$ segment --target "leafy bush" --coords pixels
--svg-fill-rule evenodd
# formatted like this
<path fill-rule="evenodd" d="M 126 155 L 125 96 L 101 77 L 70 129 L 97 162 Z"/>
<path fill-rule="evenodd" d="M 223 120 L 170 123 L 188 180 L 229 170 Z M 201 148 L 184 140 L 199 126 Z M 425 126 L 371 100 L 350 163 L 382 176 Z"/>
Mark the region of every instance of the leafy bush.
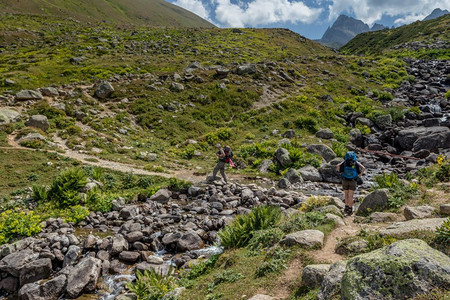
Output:
<path fill-rule="evenodd" d="M 378 188 L 384 188 L 391 189 L 402 184 L 396 173 L 392 172 L 393 173 L 384 173 L 374 178 Z"/>
<path fill-rule="evenodd" d="M 96 212 L 103 212 L 103 213 L 111 211 L 112 207 L 112 200 L 116 197 L 113 195 L 108 195 L 101 192 L 99 188 L 94 188 L 94 189 L 87 191 L 86 196 L 85 202 L 89 209 Z"/>
<path fill-rule="evenodd" d="M 441 226 L 437 228 L 437 231 L 436 242 L 443 245 L 447 245 L 447 247 L 450 243 L 450 218 L 447 218 Z"/>
<path fill-rule="evenodd" d="M 318 212 L 308 212 L 302 213 L 295 214 L 283 220 L 279 227 L 283 232 L 288 233 L 309 229 L 314 229 L 320 226 L 327 225 L 334 225 L 334 221 L 325 218 L 326 213 Z"/>
<path fill-rule="evenodd" d="M 40 232 L 42 228 L 40 224 L 42 220 L 39 215 L 35 215 L 33 211 L 27 212 L 23 211 L 17 210 L 6 210 L 0 214 L 0 244 L 8 243 L 10 241 L 17 238 L 24 237 L 29 237 L 36 234 Z"/>
<path fill-rule="evenodd" d="M 255 231 L 253 234 L 253 236 L 249 241 L 247 248 L 252 251 L 255 251 L 268 248 L 271 247 L 277 243 L 283 238 L 284 234 L 279 228 L 268 228 L 270 229 Z"/>
<path fill-rule="evenodd" d="M 382 188 L 387 188 L 391 194 L 389 198 L 388 197 L 387 207 L 391 209 L 398 209 L 418 192 L 418 185 L 415 183 L 406 184 L 401 181 L 398 177 L 396 173 L 392 172 L 391 174 L 384 173 L 374 178 L 376 184 L 375 189 Z"/>
<path fill-rule="evenodd" d="M 219 128 L 216 133 L 218 138 L 223 141 L 229 140 L 230 139 L 232 135 L 232 131 L 228 128 Z"/>
<path fill-rule="evenodd" d="M 344 156 L 348 150 L 344 143 L 339 142 L 335 141 L 333 141 L 331 145 L 331 148 L 335 153 L 337 157 L 344 157 Z"/>
<path fill-rule="evenodd" d="M 307 130 L 308 131 L 313 134 L 315 134 L 319 129 L 318 123 L 316 119 L 316 118 L 310 116 L 306 116 L 304 117 L 299 117 L 296 121 L 295 119 L 294 123 L 298 128 Z"/>
<path fill-rule="evenodd" d="M 75 205 L 75 206 L 68 208 L 62 210 L 57 213 L 57 216 L 62 218 L 66 222 L 72 222 L 75 224 L 77 224 L 84 220 L 90 213 L 89 209 L 83 206 L 79 205 Z"/>
<path fill-rule="evenodd" d="M 221 255 L 215 255 L 210 258 L 193 266 L 185 277 L 186 278 L 190 280 L 196 279 L 197 278 L 207 273 L 211 270 L 213 270 L 220 256 Z"/>
<path fill-rule="evenodd" d="M 225 270 L 215 275 L 213 281 L 208 287 L 209 292 L 212 292 L 219 284 L 224 283 L 233 283 L 245 277 L 241 274 L 232 270 Z"/>
<path fill-rule="evenodd" d="M 186 190 L 192 185 L 192 183 L 182 180 L 180 180 L 176 178 L 171 178 L 169 179 L 168 188 L 169 190 L 179 192 L 177 191 Z"/>
<path fill-rule="evenodd" d="M 390 93 L 386 92 L 381 92 L 383 93 L 380 93 L 378 98 L 380 99 L 378 100 L 384 101 L 388 101 L 393 100 L 394 96 Z"/>
<path fill-rule="evenodd" d="M 170 275 L 165 276 L 157 272 L 153 269 L 149 270 L 151 271 L 146 270 L 143 274 L 137 270 L 136 275 L 136 283 L 131 283 L 127 284 L 127 288 L 136 295 L 139 300 L 157 300 L 162 299 L 165 295 L 173 290 L 177 287 L 177 280 L 174 276 Z M 170 268 L 169 275 L 172 271 Z"/>
<path fill-rule="evenodd" d="M 81 202 L 81 198 L 79 194 L 82 189 L 87 185 L 88 179 L 86 173 L 80 168 L 72 168 L 66 170 L 62 172 L 54 179 L 49 191 L 48 196 L 49 200 L 53 201 L 58 208 L 64 208 L 73 206 L 78 204 Z"/>
<path fill-rule="evenodd" d="M 226 249 L 245 247 L 249 242 L 253 236 L 255 231 L 267 229 L 276 225 L 281 218 L 281 212 L 279 208 L 271 206 L 262 205 L 255 208 L 248 214 L 236 217 L 231 224 L 227 226 L 218 233 L 221 243 Z"/>
<path fill-rule="evenodd" d="M 303 203 L 302 204 L 300 209 L 305 212 L 309 212 L 316 208 L 325 206 L 331 203 L 331 198 L 327 196 L 312 196 L 308 198 L 307 198 L 305 202 Z"/>
<path fill-rule="evenodd" d="M 47 189 L 45 186 L 41 186 L 33 185 L 32 188 L 33 199 L 37 202 L 43 202 L 47 201 L 48 197 Z"/>
<path fill-rule="evenodd" d="M 435 174 L 435 175 L 438 180 L 442 182 L 446 182 L 450 181 L 450 160 L 446 160 L 443 156 L 439 156 L 437 159 L 438 169 Z"/>

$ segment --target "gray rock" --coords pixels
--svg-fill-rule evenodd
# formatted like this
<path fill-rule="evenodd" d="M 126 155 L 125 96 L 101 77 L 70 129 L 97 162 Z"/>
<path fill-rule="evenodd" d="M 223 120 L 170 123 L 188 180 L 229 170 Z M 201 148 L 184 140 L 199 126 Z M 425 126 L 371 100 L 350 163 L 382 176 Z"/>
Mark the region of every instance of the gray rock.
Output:
<path fill-rule="evenodd" d="M 96 249 L 97 245 L 97 241 L 98 239 L 93 235 L 88 235 L 85 240 L 84 243 L 84 248 L 88 250 Z"/>
<path fill-rule="evenodd" d="M 288 139 L 295 138 L 296 136 L 296 134 L 294 130 L 291 129 L 287 130 L 285 133 L 284 131 L 283 137 L 288 138 Z"/>
<path fill-rule="evenodd" d="M 290 183 L 288 179 L 286 178 L 281 178 L 278 182 L 277 186 L 282 189 L 286 189 L 290 187 L 291 184 Z"/>
<path fill-rule="evenodd" d="M 440 213 L 443 215 L 450 215 L 450 204 L 444 204 L 440 205 Z"/>
<path fill-rule="evenodd" d="M 325 300 L 332 299 L 338 295 L 339 295 L 341 288 L 341 281 L 345 271 L 347 262 L 345 261 L 340 261 L 335 263 L 330 266 L 330 270 L 328 272 L 325 276 L 322 282 L 321 289 L 318 295 L 318 300 Z"/>
<path fill-rule="evenodd" d="M 171 244 L 176 244 L 178 241 L 182 236 L 183 235 L 179 232 L 172 232 L 174 233 L 169 233 L 165 234 L 162 240 L 163 245 L 168 246 L 173 245 Z"/>
<path fill-rule="evenodd" d="M 338 215 L 330 213 L 326 213 L 325 218 L 325 219 L 334 221 L 337 227 L 340 227 L 345 226 L 345 223 L 342 218 Z"/>
<path fill-rule="evenodd" d="M 382 115 L 377 117 L 375 121 L 375 123 L 380 129 L 384 130 L 390 127 L 391 127 L 392 123 L 392 116 L 389 114 L 385 115 Z"/>
<path fill-rule="evenodd" d="M 330 265 L 328 264 L 317 264 L 315 265 L 309 265 L 304 268 L 302 272 L 302 284 L 310 288 L 313 288 L 321 285 L 326 274 L 328 273 L 330 269 Z"/>
<path fill-rule="evenodd" d="M 33 141 L 37 140 L 44 141 L 47 139 L 39 133 L 30 133 L 25 136 L 19 139 L 17 142 L 20 144 L 27 142 Z"/>
<path fill-rule="evenodd" d="M 41 93 L 45 96 L 52 97 L 59 96 L 59 93 L 57 89 L 52 87 L 48 87 L 46 88 L 42 88 L 40 89 Z"/>
<path fill-rule="evenodd" d="M 319 171 L 323 179 L 323 181 L 333 183 L 341 183 L 342 179 L 341 180 L 341 175 L 336 169 L 336 165 L 340 163 L 342 159 L 335 159 L 331 161 L 330 162 L 323 165 L 319 168 Z"/>
<path fill-rule="evenodd" d="M 124 294 L 121 294 L 116 297 L 115 300 L 137 300 L 137 298 L 136 294 L 132 293 L 128 293 Z"/>
<path fill-rule="evenodd" d="M 33 127 L 40 129 L 44 131 L 47 131 L 49 127 L 49 122 L 46 116 L 42 115 L 34 115 L 26 122 L 26 126 Z"/>
<path fill-rule="evenodd" d="M 12 109 L 4 108 L 0 108 L 0 125 L 6 125 L 12 122 L 15 122 L 20 121 L 21 118 L 20 113 Z"/>
<path fill-rule="evenodd" d="M 169 190 L 165 189 L 160 189 L 153 195 L 150 198 L 151 201 L 155 201 L 159 203 L 168 203 L 168 200 L 169 202 L 171 196 L 171 192 Z"/>
<path fill-rule="evenodd" d="M 435 208 L 430 206 L 422 206 L 414 207 L 406 206 L 404 210 L 404 215 L 406 219 L 406 220 L 419 219 L 429 218 L 432 217 L 433 213 L 435 210 Z"/>
<path fill-rule="evenodd" d="M 375 212 L 371 214 L 370 217 L 371 222 L 379 223 L 390 222 L 395 221 L 397 218 L 397 214 L 393 213 L 381 212 Z"/>
<path fill-rule="evenodd" d="M 312 144 L 314 145 L 310 145 L 307 147 L 307 151 L 311 153 L 320 155 L 321 156 L 328 162 L 329 162 L 337 157 L 333 150 L 329 147 L 325 145 L 321 144 Z"/>
<path fill-rule="evenodd" d="M 275 156 L 278 162 L 283 166 L 285 166 L 291 163 L 291 160 L 289 156 L 289 152 L 287 149 L 283 148 L 278 148 L 275 153 Z"/>
<path fill-rule="evenodd" d="M 239 75 L 252 74 L 256 73 L 257 69 L 256 65 L 254 64 L 248 64 L 240 66 L 237 69 L 237 74 Z"/>
<path fill-rule="evenodd" d="M 248 299 L 251 300 L 271 300 L 276 299 L 272 297 L 267 295 L 262 294 L 258 294 L 253 296 L 252 297 Z"/>
<path fill-rule="evenodd" d="M 355 121 L 356 124 L 360 124 L 368 127 L 371 128 L 374 124 L 370 119 L 359 117 L 361 118 L 357 118 Z"/>
<path fill-rule="evenodd" d="M 198 250 L 204 247 L 204 243 L 201 237 L 194 231 L 188 231 L 182 235 L 180 239 L 177 240 L 177 242 L 178 250 L 183 252 L 184 251 Z"/>
<path fill-rule="evenodd" d="M 322 129 L 320 130 L 316 133 L 316 137 L 324 139 L 333 139 L 334 137 L 334 135 L 331 129 L 327 128 L 326 129 Z"/>
<path fill-rule="evenodd" d="M 128 250 L 128 246 L 129 247 L 127 240 L 121 235 L 119 234 L 115 236 L 114 236 L 112 240 L 112 244 L 110 252 L 111 255 L 117 255 L 124 251 Z"/>
<path fill-rule="evenodd" d="M 366 254 L 360 255 L 348 261 L 346 270 L 342 279 L 342 286 L 341 299 L 411 299 L 420 294 L 425 294 L 430 292 L 438 286 L 444 286 L 449 284 L 450 280 L 450 258 L 444 254 L 428 246 L 424 241 L 417 239 L 410 239 L 396 242 L 388 246 Z"/>
<path fill-rule="evenodd" d="M 287 179 L 288 179 L 291 184 L 300 183 L 304 182 L 300 172 L 299 171 L 292 168 L 283 176 Z"/>
<path fill-rule="evenodd" d="M 170 87 L 170 91 L 171 90 L 175 92 L 180 92 L 184 91 L 185 88 L 183 84 L 174 82 L 172 82 Z"/>
<path fill-rule="evenodd" d="M 134 231 L 125 235 L 125 239 L 130 243 L 135 243 L 133 242 L 140 241 L 144 236 L 144 234 L 140 231 Z"/>
<path fill-rule="evenodd" d="M 325 206 L 316 208 L 314 211 L 318 211 L 324 213 L 328 213 L 333 214 L 340 217 L 344 217 L 341 211 L 337 206 L 333 205 L 327 205 Z"/>
<path fill-rule="evenodd" d="M 138 264 L 137 264 L 135 269 L 137 273 L 138 272 L 143 273 L 148 270 L 149 271 L 153 269 L 159 274 L 166 275 L 168 275 L 169 274 L 170 266 L 165 264 L 151 264 L 147 262 L 142 262 Z"/>
<path fill-rule="evenodd" d="M 79 258 L 81 254 L 81 248 L 75 245 L 70 245 L 72 246 L 69 246 L 68 250 L 65 255 L 63 262 L 63 267 L 75 265 Z"/>
<path fill-rule="evenodd" d="M 66 292 L 69 297 L 74 298 L 78 297 L 80 294 L 94 292 L 101 272 L 101 267 L 102 263 L 99 259 L 92 257 L 86 257 L 81 260 L 79 264 L 74 267 L 73 268 L 68 275 L 67 282 L 67 288 Z"/>
<path fill-rule="evenodd" d="M 23 286 L 19 291 L 18 296 L 19 300 L 57 300 L 63 293 L 65 289 L 67 281 L 66 275 L 60 275 L 56 277 L 39 285 L 35 283 L 30 283 Z"/>
<path fill-rule="evenodd" d="M 272 165 L 273 165 L 273 161 L 268 159 L 267 160 L 263 160 L 258 167 L 258 171 L 261 173 L 265 174 L 269 173 L 269 170 Z"/>
<path fill-rule="evenodd" d="M 139 252 L 125 251 L 124 251 L 119 254 L 119 258 L 120 260 L 128 263 L 132 263 L 136 262 L 139 258 L 140 257 L 140 253 Z"/>
<path fill-rule="evenodd" d="M 363 138 L 362 134 L 360 130 L 355 128 L 356 129 L 352 129 L 349 134 L 350 136 L 350 142 L 356 146 L 359 147 L 363 146 Z"/>
<path fill-rule="evenodd" d="M 425 149 L 429 150 L 436 147 L 441 148 L 446 148 L 450 147 L 447 143 L 450 135 L 450 128 L 446 127 L 415 127 L 399 131 L 395 139 L 395 142 L 397 146 L 404 150 L 412 150 L 414 147 L 418 152 L 418 150 Z M 421 139 L 417 144 L 415 142 Z M 419 146 L 424 146 L 423 148 L 419 148 Z M 426 142 L 431 142 L 427 145 Z"/>
<path fill-rule="evenodd" d="M 124 198 L 120 197 L 117 197 L 119 198 L 113 200 L 112 203 L 112 208 L 114 211 L 118 211 L 122 209 L 125 206 L 126 202 Z"/>
<path fill-rule="evenodd" d="M 446 219 L 444 218 L 430 218 L 426 219 L 417 219 L 411 220 L 404 222 L 397 222 L 391 225 L 380 231 L 380 235 L 388 235 L 396 237 L 400 236 L 400 237 L 411 232 L 418 231 L 431 231 L 436 232 L 437 228 L 441 226 Z"/>
<path fill-rule="evenodd" d="M 18 290 L 18 286 L 19 282 L 17 278 L 11 276 L 7 276 L 9 277 L 3 278 L 0 282 L 0 290 L 3 290 L 7 292 L 12 293 L 16 292 Z"/>
<path fill-rule="evenodd" d="M 388 190 L 386 189 L 380 189 L 374 191 L 368 195 L 364 198 L 356 213 L 359 216 L 368 214 L 372 212 L 383 210 L 386 207 L 388 198 Z"/>
<path fill-rule="evenodd" d="M 47 278 L 49 277 L 52 271 L 52 261 L 48 258 L 44 258 L 42 259 L 38 259 L 30 262 L 22 267 L 20 271 L 20 287 L 28 283 L 36 282 L 36 281 Z"/>
<path fill-rule="evenodd" d="M 280 244 L 288 246 L 292 246 L 299 245 L 303 247 L 312 249 L 317 248 L 322 248 L 324 239 L 324 235 L 321 231 L 317 230 L 302 230 L 304 231 L 293 232 L 295 233 L 287 234 L 280 242 Z"/>
<path fill-rule="evenodd" d="M 139 214 L 139 207 L 136 205 L 132 205 L 134 206 L 127 206 L 121 209 L 119 216 L 123 219 L 126 220 L 131 219 L 135 217 Z"/>
<path fill-rule="evenodd" d="M 320 182 L 323 180 L 319 170 L 312 166 L 309 165 L 299 169 L 299 171 L 302 177 L 305 181 Z"/>
<path fill-rule="evenodd" d="M 42 95 L 39 91 L 31 90 L 22 90 L 15 95 L 15 99 L 19 101 L 32 100 L 40 100 L 44 97 Z"/>
<path fill-rule="evenodd" d="M 10 254 L 4 257 L 0 262 L 0 271 L 8 273 L 15 277 L 19 277 L 22 269 L 25 265 L 37 259 L 39 255 L 30 250 L 22 250 Z"/>
<path fill-rule="evenodd" d="M 347 255 L 365 252 L 368 248 L 368 244 L 366 240 L 362 239 L 358 240 L 356 240 L 345 244 L 339 245 L 335 250 L 336 253 L 342 255 Z"/>
<path fill-rule="evenodd" d="M 95 96 L 101 99 L 104 99 L 109 97 L 115 90 L 113 86 L 107 81 L 102 81 L 97 87 L 95 91 Z"/>

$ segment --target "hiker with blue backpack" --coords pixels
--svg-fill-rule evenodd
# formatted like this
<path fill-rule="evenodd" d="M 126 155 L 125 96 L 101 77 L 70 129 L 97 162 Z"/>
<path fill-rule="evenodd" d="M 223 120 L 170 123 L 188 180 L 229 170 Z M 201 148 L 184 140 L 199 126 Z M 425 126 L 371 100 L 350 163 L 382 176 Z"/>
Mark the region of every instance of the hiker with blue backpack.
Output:
<path fill-rule="evenodd" d="M 357 181 L 362 181 L 360 177 L 364 172 L 365 168 L 362 164 L 358 162 L 355 152 L 350 151 L 345 154 L 343 162 L 337 165 L 337 171 L 341 173 L 342 179 L 342 184 L 344 192 L 345 200 L 345 206 L 344 213 L 350 216 L 353 212 L 353 199 L 357 184 Z"/>

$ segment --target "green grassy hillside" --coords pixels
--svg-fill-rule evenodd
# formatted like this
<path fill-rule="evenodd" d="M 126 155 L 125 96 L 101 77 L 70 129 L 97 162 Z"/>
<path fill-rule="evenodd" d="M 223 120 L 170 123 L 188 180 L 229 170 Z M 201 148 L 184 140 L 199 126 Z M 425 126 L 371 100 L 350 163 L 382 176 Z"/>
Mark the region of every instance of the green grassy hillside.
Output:
<path fill-rule="evenodd" d="M 0 2 L 0 11 L 5 12 L 20 13 L 36 15 L 44 15 L 64 17 L 71 17 L 79 21 L 100 22 L 108 22 L 118 24 L 143 24 L 161 27 L 167 26 L 172 27 L 197 27 L 208 28 L 215 27 L 211 23 L 184 9 L 169 3 L 163 0 L 135 0 L 131 1 L 125 0 L 51 0 L 42 1 L 32 0 L 6 0 Z"/>
<path fill-rule="evenodd" d="M 364 33 L 357 36 L 339 50 L 346 54 L 375 55 L 390 53 L 403 56 L 422 57 L 420 56 L 448 59 L 449 55 L 448 46 L 440 47 L 434 46 L 441 41 L 448 41 L 450 37 L 450 14 L 439 18 L 423 22 L 419 21 L 393 29 Z M 411 47 L 407 47 L 407 43 L 416 43 L 424 50 L 418 51 L 411 51 Z"/>

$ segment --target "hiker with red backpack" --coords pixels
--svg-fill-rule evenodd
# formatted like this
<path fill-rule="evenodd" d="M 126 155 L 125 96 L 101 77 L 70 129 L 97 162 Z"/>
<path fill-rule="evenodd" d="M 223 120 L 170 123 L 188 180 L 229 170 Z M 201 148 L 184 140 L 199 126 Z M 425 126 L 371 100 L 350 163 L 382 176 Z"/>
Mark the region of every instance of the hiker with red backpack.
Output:
<path fill-rule="evenodd" d="M 363 181 L 360 177 L 364 172 L 365 168 L 362 164 L 358 162 L 356 154 L 352 151 L 348 151 L 344 157 L 344 161 L 336 166 L 337 171 L 341 173 L 342 179 L 342 184 L 344 192 L 345 200 L 345 208 L 343 212 L 350 216 L 353 212 L 353 205 L 354 201 L 353 199 L 357 184 L 358 181 Z"/>
<path fill-rule="evenodd" d="M 216 154 L 219 159 L 219 160 L 216 166 L 213 171 L 213 180 L 216 180 L 216 175 L 219 170 L 221 174 L 223 179 L 227 184 L 227 179 L 225 173 L 225 168 L 226 164 L 228 164 L 232 167 L 234 167 L 234 164 L 232 160 L 233 154 L 230 147 L 228 146 L 223 147 L 219 144 L 216 145 L 217 150 L 218 150 Z"/>

